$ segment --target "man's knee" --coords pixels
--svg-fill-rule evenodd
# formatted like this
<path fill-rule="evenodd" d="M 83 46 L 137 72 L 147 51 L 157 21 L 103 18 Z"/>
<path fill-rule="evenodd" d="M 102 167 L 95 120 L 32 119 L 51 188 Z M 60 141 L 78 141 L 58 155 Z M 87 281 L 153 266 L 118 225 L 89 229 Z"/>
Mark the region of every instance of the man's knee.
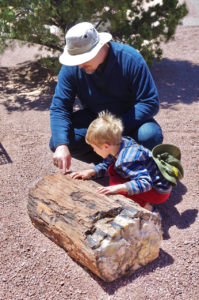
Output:
<path fill-rule="evenodd" d="M 157 145 L 162 143 L 163 139 L 163 136 L 161 128 L 158 123 L 154 120 L 152 120 L 148 122 L 141 125 L 141 126 L 138 130 L 137 135 L 137 139 L 138 143 L 142 144 L 142 145 L 151 150 Z"/>

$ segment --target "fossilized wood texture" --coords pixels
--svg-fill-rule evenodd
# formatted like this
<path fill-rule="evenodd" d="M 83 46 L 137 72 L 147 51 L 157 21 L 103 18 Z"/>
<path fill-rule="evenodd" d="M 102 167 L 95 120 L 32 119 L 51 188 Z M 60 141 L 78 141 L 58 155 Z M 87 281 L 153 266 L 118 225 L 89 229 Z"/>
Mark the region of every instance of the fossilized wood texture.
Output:
<path fill-rule="evenodd" d="M 66 250 L 68 254 L 81 264 L 87 267 L 105 281 L 112 281 L 124 275 L 133 273 L 136 269 L 147 264 L 157 258 L 159 254 L 160 243 L 162 238 L 161 225 L 160 219 L 157 215 L 143 209 L 131 200 L 120 195 L 108 196 L 97 194 L 95 190 L 98 185 L 95 181 L 74 180 L 68 175 L 62 175 L 60 172 L 53 175 L 45 177 L 33 187 L 29 191 L 28 212 L 33 224 L 42 232 L 53 241 Z"/>

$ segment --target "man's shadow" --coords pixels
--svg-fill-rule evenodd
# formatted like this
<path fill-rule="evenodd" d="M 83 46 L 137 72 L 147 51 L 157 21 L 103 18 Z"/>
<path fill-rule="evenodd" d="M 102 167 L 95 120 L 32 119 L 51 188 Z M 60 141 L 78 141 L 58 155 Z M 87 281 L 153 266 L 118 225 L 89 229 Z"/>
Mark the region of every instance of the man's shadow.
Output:
<path fill-rule="evenodd" d="M 5 149 L 2 144 L 1 142 L 0 144 L 0 165 L 6 164 L 8 163 L 12 163 L 12 161 L 10 157 Z"/>
<path fill-rule="evenodd" d="M 198 209 L 190 209 L 186 210 L 182 213 L 179 213 L 175 205 L 179 203 L 183 200 L 182 195 L 185 195 L 187 191 L 187 188 L 180 182 L 179 181 L 177 187 L 173 189 L 169 198 L 167 201 L 161 204 L 157 205 L 159 211 L 162 217 L 162 221 L 163 239 L 169 239 L 170 237 L 169 232 L 169 228 L 175 225 L 178 229 L 183 229 L 187 228 L 192 224 L 193 224 L 196 218 L 198 213 Z"/>

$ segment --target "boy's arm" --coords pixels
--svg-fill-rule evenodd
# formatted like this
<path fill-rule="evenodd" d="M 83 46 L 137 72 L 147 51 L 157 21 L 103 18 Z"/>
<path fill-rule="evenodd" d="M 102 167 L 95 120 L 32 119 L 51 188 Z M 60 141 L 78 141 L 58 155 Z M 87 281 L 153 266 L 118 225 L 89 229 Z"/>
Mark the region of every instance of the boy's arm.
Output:
<path fill-rule="evenodd" d="M 118 184 L 116 185 L 102 187 L 104 186 L 101 187 L 98 187 L 97 190 L 98 193 L 103 194 L 116 194 L 122 192 L 127 192 L 127 188 L 125 184 Z"/>
<path fill-rule="evenodd" d="M 71 173 L 70 176 L 75 179 L 90 179 L 88 178 L 92 177 L 96 178 L 104 176 L 107 172 L 109 164 L 109 159 L 107 158 L 101 163 L 89 169 L 84 170 L 80 171 L 74 172 Z"/>
<path fill-rule="evenodd" d="M 111 163 L 111 159 L 112 160 L 109 156 L 107 158 L 103 160 L 103 162 L 98 164 L 93 167 L 93 168 L 95 171 L 95 178 L 97 178 L 105 176 L 108 172 L 108 168 Z"/>
<path fill-rule="evenodd" d="M 130 163 L 126 163 L 122 165 L 120 170 L 120 174 L 123 173 L 122 177 L 130 179 L 130 181 L 127 181 L 125 184 L 127 190 L 127 194 L 130 195 L 146 192 L 152 189 L 152 187 L 153 183 L 150 175 L 144 164 L 140 162 L 138 162 L 134 164 Z"/>
<path fill-rule="evenodd" d="M 95 175 L 95 171 L 92 167 L 92 169 L 88 169 L 81 171 L 74 172 L 70 173 L 70 176 L 75 179 L 81 179 L 85 180 L 90 178 L 91 177 Z"/>

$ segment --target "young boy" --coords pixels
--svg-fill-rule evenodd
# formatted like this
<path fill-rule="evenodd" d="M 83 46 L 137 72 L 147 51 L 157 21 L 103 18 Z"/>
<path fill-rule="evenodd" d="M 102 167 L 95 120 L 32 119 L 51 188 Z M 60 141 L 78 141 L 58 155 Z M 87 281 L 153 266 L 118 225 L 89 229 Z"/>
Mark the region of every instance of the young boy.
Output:
<path fill-rule="evenodd" d="M 146 209 L 151 211 L 153 208 L 153 204 L 158 204 L 167 200 L 171 192 L 172 186 L 162 175 L 153 159 L 150 151 L 142 146 L 136 143 L 135 140 L 129 137 L 122 137 L 123 127 L 121 120 L 108 112 L 101 112 L 98 117 L 89 126 L 86 136 L 86 142 L 91 145 L 94 151 L 104 159 L 103 162 L 90 169 L 71 173 L 71 177 L 75 179 L 88 179 L 93 176 L 96 178 L 104 175 L 108 172 L 110 180 L 110 186 L 97 188 L 97 192 L 103 194 L 121 194 L 133 200 Z"/>

